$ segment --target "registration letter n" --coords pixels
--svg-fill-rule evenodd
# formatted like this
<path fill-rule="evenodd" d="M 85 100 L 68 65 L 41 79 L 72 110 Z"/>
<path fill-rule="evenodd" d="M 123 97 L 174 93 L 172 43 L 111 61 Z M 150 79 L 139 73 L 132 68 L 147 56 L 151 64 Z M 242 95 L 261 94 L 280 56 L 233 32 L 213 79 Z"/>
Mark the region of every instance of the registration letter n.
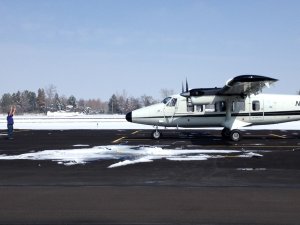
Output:
<path fill-rule="evenodd" d="M 300 101 L 296 101 L 296 105 L 294 106 L 300 106 Z"/>

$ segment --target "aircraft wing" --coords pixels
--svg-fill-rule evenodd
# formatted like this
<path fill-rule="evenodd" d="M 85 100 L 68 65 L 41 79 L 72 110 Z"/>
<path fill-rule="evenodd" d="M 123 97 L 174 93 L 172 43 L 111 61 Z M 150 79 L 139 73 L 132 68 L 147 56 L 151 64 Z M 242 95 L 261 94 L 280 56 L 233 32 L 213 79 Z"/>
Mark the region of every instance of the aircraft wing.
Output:
<path fill-rule="evenodd" d="M 227 82 L 226 84 L 222 89 L 218 91 L 218 95 L 230 95 L 228 96 L 235 95 L 246 96 L 252 94 L 256 94 L 261 91 L 264 87 L 269 87 L 270 85 L 279 80 L 272 78 L 263 76 L 255 75 L 242 75 L 234 78 L 228 81 Z"/>

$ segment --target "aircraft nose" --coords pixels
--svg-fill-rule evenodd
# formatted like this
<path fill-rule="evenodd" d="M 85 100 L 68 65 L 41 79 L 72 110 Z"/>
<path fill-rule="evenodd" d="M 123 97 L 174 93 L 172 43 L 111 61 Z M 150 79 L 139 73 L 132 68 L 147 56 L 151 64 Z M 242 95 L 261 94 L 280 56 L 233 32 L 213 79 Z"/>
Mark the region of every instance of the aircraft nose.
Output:
<path fill-rule="evenodd" d="M 132 122 L 132 112 L 130 112 L 126 114 L 126 119 L 128 122 Z"/>

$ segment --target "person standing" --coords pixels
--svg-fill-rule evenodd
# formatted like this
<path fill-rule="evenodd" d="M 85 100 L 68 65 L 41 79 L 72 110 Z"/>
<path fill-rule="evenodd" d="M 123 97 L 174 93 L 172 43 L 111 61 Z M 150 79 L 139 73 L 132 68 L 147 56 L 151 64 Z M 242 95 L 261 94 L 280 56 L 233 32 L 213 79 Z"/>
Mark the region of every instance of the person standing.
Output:
<path fill-rule="evenodd" d="M 7 121 L 8 137 L 8 139 L 13 139 L 13 129 L 14 121 L 13 117 L 16 111 L 16 107 L 14 105 L 12 108 L 11 106 L 9 113 L 8 111 Z"/>

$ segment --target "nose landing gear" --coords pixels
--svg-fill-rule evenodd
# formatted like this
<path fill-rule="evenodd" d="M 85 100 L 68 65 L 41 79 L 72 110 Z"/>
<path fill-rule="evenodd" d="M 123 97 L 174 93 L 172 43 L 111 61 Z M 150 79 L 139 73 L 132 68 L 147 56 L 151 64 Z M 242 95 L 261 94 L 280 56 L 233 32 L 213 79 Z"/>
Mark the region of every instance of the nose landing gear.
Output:
<path fill-rule="evenodd" d="M 152 138 L 157 140 L 161 138 L 162 134 L 157 128 L 156 130 L 154 130 L 151 134 L 151 136 Z"/>

